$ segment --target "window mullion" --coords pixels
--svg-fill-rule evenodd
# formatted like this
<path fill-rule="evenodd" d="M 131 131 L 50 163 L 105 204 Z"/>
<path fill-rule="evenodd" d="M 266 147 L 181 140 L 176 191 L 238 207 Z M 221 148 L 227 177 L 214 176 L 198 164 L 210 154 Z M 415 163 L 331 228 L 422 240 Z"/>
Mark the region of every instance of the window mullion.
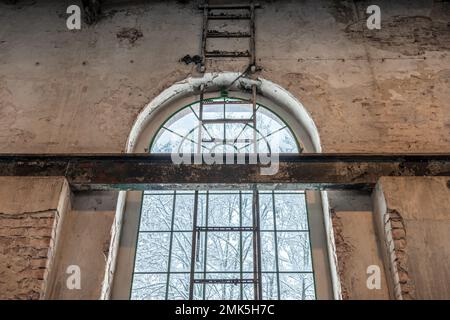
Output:
<path fill-rule="evenodd" d="M 280 281 L 279 277 L 280 273 L 279 269 L 278 252 L 278 246 L 277 231 L 276 218 L 275 197 L 275 193 L 276 192 L 272 191 L 272 197 L 273 217 L 274 231 L 275 253 L 275 258 L 276 274 L 277 282 L 276 280 L 277 286 L 277 296 L 279 301 L 281 296 L 280 289 Z"/>
<path fill-rule="evenodd" d="M 206 279 L 207 273 L 207 249 L 208 237 L 207 239 L 208 234 L 207 230 L 208 226 L 209 208 L 209 191 L 207 191 L 206 194 L 205 220 L 205 224 L 206 230 L 203 232 L 205 233 L 204 240 L 204 259 L 203 274 L 203 278 Z M 206 295 L 206 283 L 203 283 L 203 298 L 205 301 Z"/>
<path fill-rule="evenodd" d="M 194 196 L 194 203 L 193 222 L 192 241 L 191 245 L 192 245 L 190 273 L 190 279 L 189 296 L 189 300 L 193 300 L 194 294 L 194 279 L 195 275 L 196 253 L 196 248 L 197 232 L 197 228 L 198 206 L 198 190 L 196 190 Z"/>
<path fill-rule="evenodd" d="M 170 238 L 169 247 L 169 251 L 167 273 L 167 279 L 166 286 L 165 299 L 168 300 L 169 283 L 170 279 L 170 270 L 171 262 L 172 250 L 174 230 L 175 211 L 176 199 L 176 191 L 174 191 L 173 198 L 173 204 L 171 221 Z"/>
<path fill-rule="evenodd" d="M 253 190 L 253 203 L 252 207 L 253 219 L 253 249 L 254 283 L 254 290 L 255 300 L 262 300 L 262 289 L 261 282 L 262 284 L 261 273 L 261 256 L 260 227 L 259 197 L 259 193 L 255 186 Z"/>
<path fill-rule="evenodd" d="M 240 240 L 239 244 L 240 264 L 240 278 L 242 282 L 243 276 L 243 238 L 242 229 L 240 232 L 239 238 Z M 243 226 L 242 219 L 242 193 L 243 192 L 239 191 L 239 225 L 241 229 Z M 241 281 L 240 286 L 240 295 L 241 301 L 243 298 L 243 284 Z"/>

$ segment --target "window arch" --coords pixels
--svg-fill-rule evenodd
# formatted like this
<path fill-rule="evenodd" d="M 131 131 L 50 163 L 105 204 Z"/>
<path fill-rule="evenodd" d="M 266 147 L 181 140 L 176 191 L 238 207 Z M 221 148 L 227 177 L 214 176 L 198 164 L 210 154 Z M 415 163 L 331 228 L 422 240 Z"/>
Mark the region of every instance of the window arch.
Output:
<path fill-rule="evenodd" d="M 155 190 L 144 192 L 131 294 L 131 299 L 219 299 L 223 300 L 242 299 L 315 299 L 315 292 L 305 193 L 301 191 L 265 191 L 235 189 L 231 190 L 177 190 L 171 191 Z M 267 108 L 247 100 L 223 96 L 193 103 L 180 109 L 166 120 L 155 136 L 149 149 L 151 153 L 214 153 L 252 153 L 256 152 L 299 153 L 301 149 L 291 130 L 284 121 Z"/>
<path fill-rule="evenodd" d="M 264 152 L 287 153 L 300 153 L 302 148 L 289 127 L 281 118 L 264 106 L 257 103 L 254 116 L 252 101 L 236 98 L 225 97 L 213 98 L 204 100 L 201 109 L 199 100 L 183 108 L 166 120 L 152 141 L 150 149 L 150 153 L 165 153 L 180 152 L 193 153 L 197 152 L 206 153 L 243 153 Z M 252 140 L 256 138 L 256 143 Z"/>
<path fill-rule="evenodd" d="M 313 121 L 300 102 L 283 88 L 265 79 L 252 80 L 245 78 L 235 81 L 239 73 L 222 73 L 206 74 L 201 78 L 188 78 L 175 84 L 162 92 L 148 104 L 138 116 L 130 133 L 127 143 L 126 152 L 152 152 L 153 142 L 165 125 L 170 126 L 169 119 L 179 111 L 181 106 L 192 106 L 198 103 L 199 88 L 205 85 L 205 99 L 222 99 L 221 88 L 228 88 L 228 99 L 250 100 L 252 95 L 247 92 L 251 86 L 256 84 L 258 88 L 257 102 L 262 111 L 286 122 L 290 132 L 296 139 L 302 141 L 297 147 L 298 152 L 321 152 L 319 135 Z M 105 274 L 105 279 L 101 296 L 116 299 L 125 299 L 131 296 L 134 270 L 133 263 L 136 251 L 138 235 L 137 235 L 143 202 L 143 193 L 139 191 L 121 191 L 119 195 L 112 245 L 108 259 L 109 267 Z M 312 262 L 315 273 L 320 275 L 316 280 L 316 297 L 320 299 L 330 299 L 333 295 L 337 298 L 338 291 L 334 291 L 330 277 L 334 279 L 335 275 L 335 267 L 329 265 L 334 261 L 328 258 L 328 244 L 326 231 L 328 221 L 324 218 L 322 208 L 326 208 L 326 194 L 315 191 L 307 191 L 306 203 L 308 210 L 312 212 L 309 216 L 311 228 L 318 229 L 311 234 L 311 244 L 314 249 Z M 269 203 L 277 203 L 277 200 L 270 202 L 272 190 L 261 196 L 266 198 Z M 293 198 L 288 193 L 285 198 Z M 229 194 L 236 191 L 226 190 Z M 211 194 L 217 190 L 209 190 Z M 245 194 L 247 190 L 239 190 Z M 199 194 L 199 198 L 207 196 Z M 266 209 L 272 206 L 266 204 Z M 166 190 L 165 193 L 175 192 Z M 322 230 L 324 223 L 326 228 Z M 180 189 L 177 193 L 182 194 Z"/>

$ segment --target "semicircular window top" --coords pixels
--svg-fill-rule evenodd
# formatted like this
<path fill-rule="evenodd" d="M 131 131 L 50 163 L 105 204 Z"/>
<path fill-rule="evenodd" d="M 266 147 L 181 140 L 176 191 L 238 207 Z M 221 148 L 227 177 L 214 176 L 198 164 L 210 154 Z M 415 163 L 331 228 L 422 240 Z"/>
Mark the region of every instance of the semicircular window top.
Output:
<path fill-rule="evenodd" d="M 297 142 L 291 130 L 284 121 L 267 108 L 259 104 L 254 107 L 251 101 L 225 97 L 204 100 L 202 107 L 198 101 L 187 106 L 176 113 L 165 122 L 154 138 L 150 151 L 152 153 L 171 153 L 175 152 L 186 153 L 255 153 L 260 152 L 271 153 L 299 153 L 302 149 Z"/>
<path fill-rule="evenodd" d="M 270 191 L 241 189 L 236 187 L 225 190 L 210 189 L 200 190 L 148 190 L 143 193 L 130 299 L 144 300 L 185 299 L 208 300 L 235 300 L 282 299 L 305 300 L 315 299 L 316 295 L 308 215 L 305 192 L 301 190 L 276 190 Z M 170 117 L 159 130 L 151 144 L 150 153 L 251 153 L 255 152 L 300 153 L 302 149 L 290 128 L 275 113 L 260 105 L 253 106 L 250 101 L 221 97 L 194 103 L 182 109 Z"/>

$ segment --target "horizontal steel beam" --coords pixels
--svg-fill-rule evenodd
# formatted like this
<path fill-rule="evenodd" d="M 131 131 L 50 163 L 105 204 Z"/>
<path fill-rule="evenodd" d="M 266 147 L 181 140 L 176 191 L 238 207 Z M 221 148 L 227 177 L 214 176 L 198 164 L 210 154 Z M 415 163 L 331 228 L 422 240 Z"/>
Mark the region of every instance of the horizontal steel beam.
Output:
<path fill-rule="evenodd" d="M 246 164 L 238 164 L 235 154 L 232 159 L 234 164 L 174 164 L 169 154 L 10 154 L 0 154 L 0 176 L 65 176 L 75 190 L 133 190 L 182 188 L 186 189 L 217 188 L 215 189 L 251 188 L 256 184 L 259 189 L 371 189 L 381 176 L 450 176 L 450 154 L 284 154 L 279 156 L 278 169 L 274 175 L 263 175 L 260 170 L 269 166 L 260 163 L 250 164 L 249 154 L 244 160 Z"/>
<path fill-rule="evenodd" d="M 204 9 L 204 8 L 208 9 L 217 10 L 238 9 L 247 9 L 252 7 L 253 6 L 255 8 L 260 8 L 260 4 L 258 3 L 249 3 L 247 4 L 215 4 L 217 5 L 211 4 L 203 4 L 199 5 L 199 9 Z"/>

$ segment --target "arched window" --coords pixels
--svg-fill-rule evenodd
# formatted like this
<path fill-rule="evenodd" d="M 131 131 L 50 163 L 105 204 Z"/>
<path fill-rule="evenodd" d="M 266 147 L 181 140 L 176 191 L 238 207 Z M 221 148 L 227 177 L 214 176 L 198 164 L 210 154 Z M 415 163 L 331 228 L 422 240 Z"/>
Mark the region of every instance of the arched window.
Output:
<path fill-rule="evenodd" d="M 143 196 L 131 292 L 131 299 L 255 299 L 316 299 L 306 200 L 304 191 L 271 191 L 238 189 L 230 187 L 226 190 L 160 190 L 144 191 Z M 149 148 L 151 153 L 195 152 L 210 153 L 253 153 L 257 152 L 298 153 L 302 151 L 302 145 L 282 119 L 263 105 L 253 105 L 251 101 L 223 96 L 193 103 L 179 110 L 165 121 L 154 137 Z"/>
<path fill-rule="evenodd" d="M 292 132 L 280 118 L 264 106 L 256 105 L 255 112 L 256 119 L 254 122 L 253 107 L 252 102 L 235 98 L 222 97 L 204 100 L 202 110 L 200 110 L 200 103 L 196 102 L 182 109 L 167 120 L 157 134 L 151 145 L 151 153 L 161 153 L 182 152 L 193 153 L 197 152 L 208 153 L 248 153 L 257 152 L 298 153 L 301 149 Z M 257 138 L 254 144 L 253 138 Z"/>

